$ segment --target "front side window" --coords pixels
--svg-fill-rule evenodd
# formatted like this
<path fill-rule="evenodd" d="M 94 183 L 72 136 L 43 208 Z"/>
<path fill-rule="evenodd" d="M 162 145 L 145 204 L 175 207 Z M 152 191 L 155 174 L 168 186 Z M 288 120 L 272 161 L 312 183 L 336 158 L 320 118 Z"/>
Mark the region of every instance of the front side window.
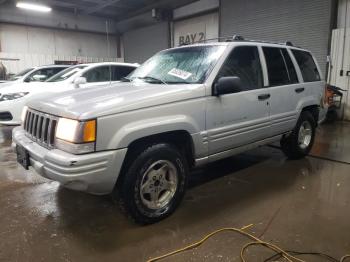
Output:
<path fill-rule="evenodd" d="M 226 46 L 216 45 L 218 46 L 196 46 L 171 49 L 159 52 L 144 63 L 133 72 L 128 78 L 131 80 L 141 79 L 143 81 L 156 83 L 177 84 L 186 83 L 184 84 L 203 83 L 213 67 L 225 50 Z"/>
<path fill-rule="evenodd" d="M 94 68 L 90 70 L 83 74 L 83 77 L 85 77 L 88 83 L 99 82 L 106 82 L 110 81 L 111 77 L 110 79 L 111 74 L 110 67 L 108 66 L 99 66 L 101 67 Z"/>
<path fill-rule="evenodd" d="M 244 90 L 251 90 L 261 88 L 263 87 L 263 80 L 260 59 L 258 50 L 256 46 L 240 46 L 235 48 L 228 57 L 219 72 L 217 78 L 230 76 L 235 77 L 239 77 L 241 81 L 243 91 Z"/>
<path fill-rule="evenodd" d="M 312 56 L 309 52 L 298 50 L 292 50 L 292 52 L 300 68 L 303 78 L 304 82 L 309 82 L 320 81 L 321 79 L 320 75 L 314 60 Z"/>
<path fill-rule="evenodd" d="M 269 86 L 278 86 L 290 84 L 290 78 L 287 69 L 285 60 L 283 56 L 280 48 L 270 47 L 263 47 L 263 51 L 264 53 L 267 66 L 268 75 L 269 81 Z"/>
<path fill-rule="evenodd" d="M 63 81 L 80 72 L 85 68 L 88 67 L 85 65 L 81 65 L 77 66 L 73 66 L 68 68 L 64 70 L 63 70 L 57 74 L 48 79 L 47 82 L 58 82 Z"/>

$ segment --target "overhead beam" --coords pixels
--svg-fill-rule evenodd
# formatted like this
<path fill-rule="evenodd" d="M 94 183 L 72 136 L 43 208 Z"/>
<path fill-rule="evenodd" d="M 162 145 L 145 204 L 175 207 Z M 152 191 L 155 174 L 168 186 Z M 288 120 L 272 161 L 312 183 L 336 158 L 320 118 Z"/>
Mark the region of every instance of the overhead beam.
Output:
<path fill-rule="evenodd" d="M 8 6 L 1 6 L 0 11 L 0 22 L 25 25 L 59 29 L 66 30 L 85 32 L 102 33 L 106 33 L 106 19 L 94 16 L 84 15 L 79 15 L 71 14 L 67 12 L 63 12 L 56 10 L 52 10 L 52 12 L 48 14 L 44 13 L 36 13 L 26 12 L 26 11 Z M 109 30 L 112 34 L 117 32 L 116 25 L 114 21 L 110 21 Z"/>
<path fill-rule="evenodd" d="M 95 13 L 105 8 L 106 7 L 110 6 L 120 1 L 121 0 L 107 0 L 103 3 L 99 4 L 94 7 L 90 7 L 90 8 L 83 9 L 83 11 L 82 13 L 87 15 Z"/>

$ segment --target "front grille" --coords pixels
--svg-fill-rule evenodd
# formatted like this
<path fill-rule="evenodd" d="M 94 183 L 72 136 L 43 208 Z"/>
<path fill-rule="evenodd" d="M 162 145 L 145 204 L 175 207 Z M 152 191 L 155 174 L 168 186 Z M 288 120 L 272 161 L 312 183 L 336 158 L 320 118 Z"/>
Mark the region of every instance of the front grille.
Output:
<path fill-rule="evenodd" d="M 37 111 L 30 109 L 28 109 L 26 113 L 25 120 L 23 125 L 27 136 L 34 141 L 43 146 L 47 148 L 54 148 L 54 141 L 56 129 L 58 118 L 54 116 Z"/>

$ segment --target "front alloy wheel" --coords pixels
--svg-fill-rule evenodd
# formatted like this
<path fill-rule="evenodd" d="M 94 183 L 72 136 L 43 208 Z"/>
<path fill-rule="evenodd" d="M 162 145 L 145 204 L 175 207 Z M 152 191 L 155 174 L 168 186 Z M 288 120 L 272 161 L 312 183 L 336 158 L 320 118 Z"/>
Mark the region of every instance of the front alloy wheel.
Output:
<path fill-rule="evenodd" d="M 114 191 L 117 196 L 122 208 L 128 215 L 131 219 L 140 224 L 149 224 L 157 222 L 167 217 L 174 211 L 181 201 L 185 192 L 187 175 L 188 171 L 186 160 L 180 152 L 175 146 L 164 143 L 154 144 L 137 149 L 127 157 L 128 164 L 123 170 L 121 179 Z"/>
<path fill-rule="evenodd" d="M 159 160 L 152 164 L 146 171 L 143 175 L 141 182 L 140 196 L 143 203 L 146 206 L 150 209 L 156 210 L 162 208 L 168 204 L 174 196 L 176 191 L 178 182 L 177 177 L 178 176 L 176 167 L 169 161 L 165 160 Z"/>

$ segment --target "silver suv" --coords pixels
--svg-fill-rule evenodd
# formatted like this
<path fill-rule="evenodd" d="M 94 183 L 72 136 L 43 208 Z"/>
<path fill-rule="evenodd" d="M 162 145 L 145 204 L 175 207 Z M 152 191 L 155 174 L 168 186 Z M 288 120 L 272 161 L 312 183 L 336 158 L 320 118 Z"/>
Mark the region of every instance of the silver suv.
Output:
<path fill-rule="evenodd" d="M 122 82 L 106 88 L 95 88 L 70 91 L 38 101 L 31 101 L 23 113 L 23 124 L 12 132 L 18 160 L 27 170 L 30 166 L 40 175 L 59 182 L 66 187 L 95 194 L 111 194 L 119 200 L 125 210 L 133 220 L 141 224 L 154 223 L 170 215 L 177 207 L 184 195 L 189 171 L 194 168 L 275 141 L 280 141 L 283 152 L 291 159 L 301 158 L 308 154 L 313 144 L 325 84 L 321 79 L 320 69 L 311 53 L 288 44 L 276 44 L 238 39 L 227 42 L 189 45 L 161 51 L 144 63 Z"/>

